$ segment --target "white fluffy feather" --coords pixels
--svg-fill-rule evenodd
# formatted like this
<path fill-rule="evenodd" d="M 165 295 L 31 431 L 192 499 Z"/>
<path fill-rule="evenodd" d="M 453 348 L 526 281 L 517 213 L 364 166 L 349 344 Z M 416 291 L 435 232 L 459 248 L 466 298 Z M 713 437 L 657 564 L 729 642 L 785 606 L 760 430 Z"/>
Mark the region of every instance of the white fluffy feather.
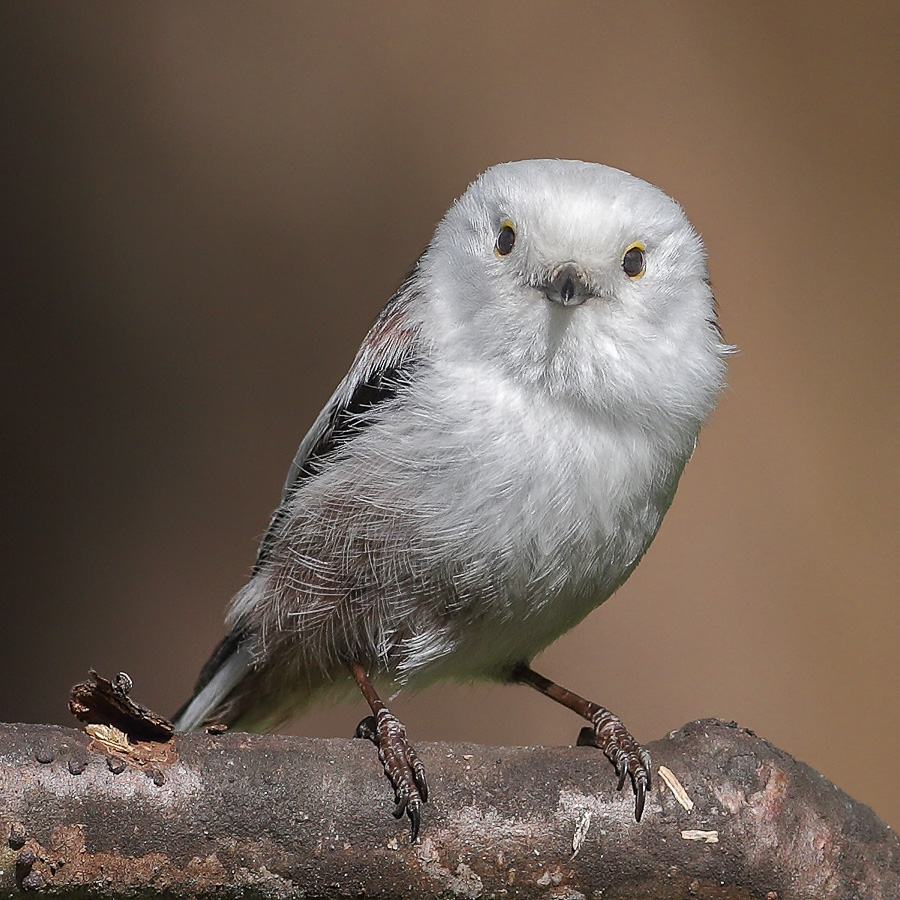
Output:
<path fill-rule="evenodd" d="M 657 188 L 616 169 L 575 161 L 541 160 L 498 165 L 480 176 L 446 214 L 414 272 L 373 327 L 349 372 L 301 445 L 253 577 L 233 602 L 228 623 L 242 634 L 240 659 L 215 673 L 178 724 L 186 728 L 215 716 L 247 728 L 275 724 L 333 681 L 351 683 L 346 666 L 357 660 L 393 683 L 421 685 L 438 678 L 504 678 L 516 663 L 526 662 L 612 594 L 632 571 L 657 532 L 698 434 L 722 387 L 726 351 L 718 330 L 702 244 L 678 205 Z M 565 307 L 548 299 L 547 284 L 568 263 L 582 274 L 587 302 Z M 387 372 L 392 382 L 376 404 L 354 412 L 359 387 Z M 639 241 L 647 264 L 641 278 L 623 272 L 623 253 Z M 515 229 L 515 248 L 505 257 L 494 252 L 498 234 L 506 221 Z"/>

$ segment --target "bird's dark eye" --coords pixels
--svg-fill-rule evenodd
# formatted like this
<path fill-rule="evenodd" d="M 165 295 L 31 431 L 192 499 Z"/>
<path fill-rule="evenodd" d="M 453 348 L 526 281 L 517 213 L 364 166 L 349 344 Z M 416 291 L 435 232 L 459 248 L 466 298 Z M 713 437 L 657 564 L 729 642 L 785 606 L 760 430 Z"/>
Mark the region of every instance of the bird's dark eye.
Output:
<path fill-rule="evenodd" d="M 495 251 L 499 256 L 506 256 L 511 252 L 514 246 L 516 238 L 516 233 L 511 223 L 507 219 L 503 224 L 496 240 Z"/>
<path fill-rule="evenodd" d="M 645 270 L 645 261 L 644 246 L 640 242 L 636 242 L 629 247 L 623 255 L 622 264 L 623 271 L 630 278 L 635 279 L 641 276 Z"/>

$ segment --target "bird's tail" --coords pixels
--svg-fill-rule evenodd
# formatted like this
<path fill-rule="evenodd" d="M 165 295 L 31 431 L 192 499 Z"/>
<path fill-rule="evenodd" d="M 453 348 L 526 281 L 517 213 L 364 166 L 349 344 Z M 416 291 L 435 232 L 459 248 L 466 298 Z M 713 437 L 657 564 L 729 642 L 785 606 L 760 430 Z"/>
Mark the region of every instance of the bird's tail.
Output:
<path fill-rule="evenodd" d="M 232 725 L 241 715 L 243 703 L 236 702 L 239 692 L 235 689 L 251 675 L 253 668 L 250 653 L 246 646 L 246 635 L 242 629 L 234 629 L 222 639 L 202 670 L 192 696 L 177 712 L 174 717 L 176 731 L 185 732 L 197 730 L 207 725 L 218 723 Z"/>

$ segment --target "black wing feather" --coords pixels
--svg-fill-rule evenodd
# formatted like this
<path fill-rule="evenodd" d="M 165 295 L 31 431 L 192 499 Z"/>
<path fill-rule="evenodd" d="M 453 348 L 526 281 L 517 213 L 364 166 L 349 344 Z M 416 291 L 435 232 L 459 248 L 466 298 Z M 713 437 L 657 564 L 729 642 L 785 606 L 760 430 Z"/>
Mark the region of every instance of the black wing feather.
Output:
<path fill-rule="evenodd" d="M 421 360 L 417 329 L 407 318 L 405 314 L 411 300 L 416 296 L 415 279 L 418 263 L 401 287 L 384 308 L 365 338 L 349 371 L 301 444 L 290 470 L 283 491 L 281 504 L 274 514 L 260 544 L 253 574 L 258 572 L 267 559 L 280 526 L 287 513 L 286 506 L 303 480 L 316 474 L 325 460 L 368 426 L 374 418 L 369 414 L 377 407 L 395 398 Z"/>

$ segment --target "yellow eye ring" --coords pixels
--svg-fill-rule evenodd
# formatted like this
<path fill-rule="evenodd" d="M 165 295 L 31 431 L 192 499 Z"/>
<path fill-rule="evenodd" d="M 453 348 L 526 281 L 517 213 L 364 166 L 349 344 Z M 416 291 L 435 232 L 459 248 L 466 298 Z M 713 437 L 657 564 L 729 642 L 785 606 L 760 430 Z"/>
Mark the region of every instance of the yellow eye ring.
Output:
<path fill-rule="evenodd" d="M 511 222 L 507 218 L 502 223 L 495 245 L 495 253 L 499 256 L 507 256 L 512 250 L 514 246 L 516 238 L 516 232 Z"/>
<path fill-rule="evenodd" d="M 628 277 L 633 280 L 637 280 L 644 274 L 646 265 L 645 256 L 645 248 L 642 242 L 638 241 L 631 244 L 626 250 L 622 258 L 622 266 L 623 270 Z"/>

